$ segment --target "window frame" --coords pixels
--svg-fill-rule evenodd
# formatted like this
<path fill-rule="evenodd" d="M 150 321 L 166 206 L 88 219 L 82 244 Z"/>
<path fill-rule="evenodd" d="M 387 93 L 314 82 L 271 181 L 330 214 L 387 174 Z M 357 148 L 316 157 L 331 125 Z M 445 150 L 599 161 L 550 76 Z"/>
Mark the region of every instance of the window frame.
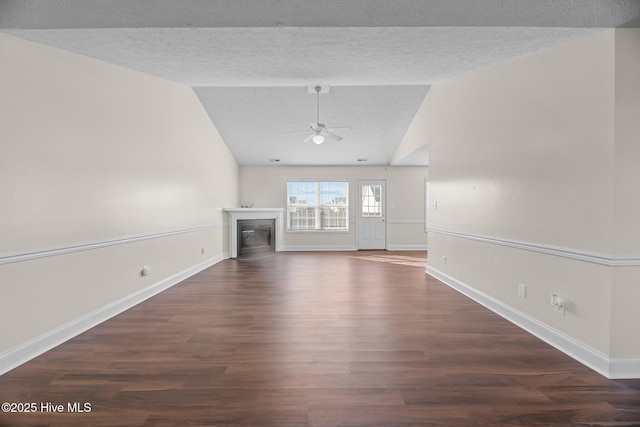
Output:
<path fill-rule="evenodd" d="M 350 232 L 350 183 L 349 179 L 292 179 L 287 179 L 286 186 L 286 215 L 285 220 L 286 224 L 285 231 L 293 233 L 346 233 Z M 305 204 L 292 204 L 291 201 L 290 185 L 293 183 L 315 183 L 315 204 L 311 205 Z M 345 199 L 345 204 L 327 203 L 322 203 L 322 196 L 323 192 L 321 190 L 322 184 L 330 184 L 332 183 L 341 183 L 346 184 L 345 188 L 346 192 Z M 314 228 L 291 228 L 291 209 L 300 208 L 302 207 L 313 208 L 314 214 Z M 345 210 L 345 227 L 322 227 L 323 220 L 322 210 L 328 208 L 336 208 Z"/>

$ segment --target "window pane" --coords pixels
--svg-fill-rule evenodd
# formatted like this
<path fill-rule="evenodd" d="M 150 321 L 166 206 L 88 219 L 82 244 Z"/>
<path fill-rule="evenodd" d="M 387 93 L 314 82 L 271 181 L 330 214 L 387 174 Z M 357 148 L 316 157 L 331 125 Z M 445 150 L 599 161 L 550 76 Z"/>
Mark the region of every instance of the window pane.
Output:
<path fill-rule="evenodd" d="M 362 216 L 367 217 L 382 217 L 381 199 L 382 185 L 362 185 Z"/>
<path fill-rule="evenodd" d="M 289 204 L 300 204 L 313 206 L 317 204 L 316 186 L 316 182 L 289 182 L 288 185 L 289 189 L 288 190 Z"/>
<path fill-rule="evenodd" d="M 321 209 L 321 225 L 323 229 L 347 229 L 348 212 L 346 207 L 326 207 Z"/>
<path fill-rule="evenodd" d="M 346 205 L 348 202 L 348 182 L 320 182 L 320 199 L 322 205 Z"/>
<path fill-rule="evenodd" d="M 315 207 L 291 207 L 288 211 L 289 229 L 296 229 L 300 230 L 309 229 L 315 229 L 316 220 L 315 215 Z"/>

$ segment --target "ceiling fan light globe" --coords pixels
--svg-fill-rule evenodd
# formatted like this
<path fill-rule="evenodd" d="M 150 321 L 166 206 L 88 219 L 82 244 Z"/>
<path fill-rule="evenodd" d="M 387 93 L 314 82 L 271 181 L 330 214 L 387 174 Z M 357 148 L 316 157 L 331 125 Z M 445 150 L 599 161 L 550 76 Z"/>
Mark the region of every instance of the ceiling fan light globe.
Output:
<path fill-rule="evenodd" d="M 319 145 L 323 143 L 325 139 L 324 136 L 320 135 L 314 135 L 312 139 L 312 140 L 314 143 Z"/>

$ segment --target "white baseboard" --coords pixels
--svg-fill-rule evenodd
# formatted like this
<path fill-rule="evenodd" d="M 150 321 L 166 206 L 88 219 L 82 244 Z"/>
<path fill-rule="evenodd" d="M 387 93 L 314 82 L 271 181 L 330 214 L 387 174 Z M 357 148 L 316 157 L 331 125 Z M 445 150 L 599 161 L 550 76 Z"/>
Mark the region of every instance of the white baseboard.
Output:
<path fill-rule="evenodd" d="M 350 245 L 289 245 L 285 247 L 284 246 L 283 251 L 357 251 L 357 247 Z"/>
<path fill-rule="evenodd" d="M 640 379 L 640 358 L 634 357 L 635 358 L 614 357 L 609 359 L 609 374 L 605 376 L 611 379 Z"/>
<path fill-rule="evenodd" d="M 9 371 L 97 325 L 119 314 L 153 296 L 171 287 L 193 275 L 223 260 L 223 255 L 209 259 L 159 282 L 111 303 L 93 312 L 41 335 L 1 354 L 0 355 L 0 375 Z"/>
<path fill-rule="evenodd" d="M 420 244 L 418 245 L 389 245 L 387 246 L 387 250 L 392 251 L 426 251 L 427 249 L 427 245 L 425 244 Z"/>
<path fill-rule="evenodd" d="M 640 378 L 640 358 L 612 358 L 582 343 L 515 309 L 492 297 L 487 295 L 452 277 L 430 266 L 426 266 L 426 273 L 439 280 L 470 298 L 561 351 L 583 364 L 610 379 L 621 379 Z"/>
<path fill-rule="evenodd" d="M 290 245 L 283 248 L 283 251 L 353 251 L 358 251 L 357 246 L 347 245 Z M 393 251 L 427 251 L 427 245 L 389 245 L 386 250 Z"/>

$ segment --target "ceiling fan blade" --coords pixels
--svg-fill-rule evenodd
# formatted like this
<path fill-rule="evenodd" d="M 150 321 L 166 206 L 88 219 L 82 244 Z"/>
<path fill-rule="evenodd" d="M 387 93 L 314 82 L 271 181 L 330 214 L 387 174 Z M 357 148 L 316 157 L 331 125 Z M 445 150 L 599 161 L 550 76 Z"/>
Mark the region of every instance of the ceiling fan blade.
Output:
<path fill-rule="evenodd" d="M 312 139 L 316 134 L 314 133 L 315 134 L 311 134 L 306 137 L 302 142 L 303 143 L 305 143 L 311 141 Z"/>
<path fill-rule="evenodd" d="M 350 130 L 353 128 L 350 126 L 332 126 L 328 128 L 327 129 L 327 130 L 332 131 L 336 129 L 346 129 Z"/>
<path fill-rule="evenodd" d="M 343 138 L 336 134 L 327 130 L 327 131 L 323 133 L 325 136 L 336 141 L 341 141 Z"/>
<path fill-rule="evenodd" d="M 307 129 L 305 130 L 288 131 L 281 132 L 284 133 L 308 133 L 309 131 L 309 129 Z"/>

